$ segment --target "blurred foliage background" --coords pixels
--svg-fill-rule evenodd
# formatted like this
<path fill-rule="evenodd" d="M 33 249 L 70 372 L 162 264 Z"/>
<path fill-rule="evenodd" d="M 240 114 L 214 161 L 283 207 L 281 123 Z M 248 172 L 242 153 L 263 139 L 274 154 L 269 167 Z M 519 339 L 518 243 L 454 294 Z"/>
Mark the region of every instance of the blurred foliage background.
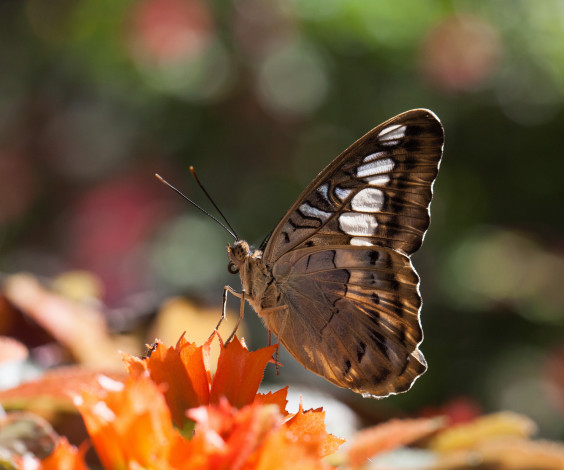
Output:
<path fill-rule="evenodd" d="M 557 0 L 476 2 L 468 1 L 257 0 L 217 1 L 195 0 L 57 0 L 1 1 L 0 7 L 0 269 L 4 277 L 25 270 L 48 284 L 70 271 L 83 270 L 94 277 L 98 296 L 112 331 L 125 334 L 153 321 L 163 301 L 183 295 L 217 319 L 225 282 L 239 289 L 239 279 L 228 275 L 225 246 L 231 237 L 163 186 L 152 175 L 157 172 L 209 207 L 187 170 L 191 164 L 242 237 L 258 245 L 311 179 L 343 149 L 380 122 L 411 108 L 427 107 L 440 116 L 446 131 L 445 154 L 435 189 L 430 232 L 413 262 L 422 278 L 424 341 L 422 348 L 430 368 L 409 393 L 382 401 L 365 400 L 317 380 L 286 355 L 280 379 L 315 383 L 346 401 L 365 417 L 412 412 L 440 406 L 523 412 L 538 421 L 545 436 L 564 437 L 564 161 L 561 142 L 564 123 L 564 3 Z M 250 308 L 246 316 L 247 340 L 252 347 L 263 345 L 268 337 Z M 16 332 L 5 316 L 0 333 L 25 339 L 29 331 L 19 325 Z M 185 329 L 196 328 L 193 321 L 175 330 L 176 338 Z"/>

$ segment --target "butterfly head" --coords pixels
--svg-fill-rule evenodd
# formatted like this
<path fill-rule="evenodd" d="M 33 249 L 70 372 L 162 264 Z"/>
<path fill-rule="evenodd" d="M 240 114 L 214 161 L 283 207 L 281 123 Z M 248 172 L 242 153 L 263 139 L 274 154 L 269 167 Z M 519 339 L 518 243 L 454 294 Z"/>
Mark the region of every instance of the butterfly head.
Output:
<path fill-rule="evenodd" d="M 237 240 L 233 245 L 229 244 L 227 246 L 228 255 L 230 260 L 228 267 L 229 272 L 233 273 L 237 273 L 240 269 L 240 268 L 248 257 L 250 253 L 250 246 L 246 241 L 242 240 Z"/>

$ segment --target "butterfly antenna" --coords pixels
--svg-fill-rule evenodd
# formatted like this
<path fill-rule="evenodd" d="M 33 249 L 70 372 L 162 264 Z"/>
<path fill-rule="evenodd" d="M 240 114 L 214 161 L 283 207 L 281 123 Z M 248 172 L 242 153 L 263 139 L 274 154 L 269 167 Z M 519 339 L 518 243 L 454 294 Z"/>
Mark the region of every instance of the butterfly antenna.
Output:
<path fill-rule="evenodd" d="M 155 175 L 160 181 L 178 194 L 194 206 L 221 226 L 237 241 L 238 239 L 237 235 L 235 234 L 233 230 L 229 228 L 219 220 L 204 209 L 167 181 L 158 174 L 156 172 Z"/>
<path fill-rule="evenodd" d="M 194 167 L 190 166 L 190 170 L 196 182 L 201 189 L 218 212 L 232 232 L 237 240 L 239 239 L 234 229 L 225 216 L 219 208 L 205 188 L 200 181 L 196 174 Z"/>

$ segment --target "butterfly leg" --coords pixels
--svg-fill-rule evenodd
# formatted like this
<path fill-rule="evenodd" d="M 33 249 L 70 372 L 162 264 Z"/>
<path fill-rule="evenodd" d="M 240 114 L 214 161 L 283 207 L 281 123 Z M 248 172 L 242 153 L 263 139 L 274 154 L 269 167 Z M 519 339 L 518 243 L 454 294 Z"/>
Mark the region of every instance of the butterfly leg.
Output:
<path fill-rule="evenodd" d="M 230 286 L 225 286 L 223 291 L 222 300 L 222 313 L 218 322 L 215 328 L 214 327 L 214 332 L 217 332 L 221 324 L 226 317 L 226 313 L 227 295 L 228 291 L 231 290 Z"/>
<path fill-rule="evenodd" d="M 245 297 L 245 293 L 244 289 L 241 293 L 238 293 L 232 289 L 228 286 L 226 286 L 226 289 L 229 289 L 230 292 L 235 295 L 241 299 L 240 306 L 240 314 L 236 324 L 232 332 L 228 338 L 225 343 L 225 346 L 227 346 L 234 336 L 244 316 Z"/>
<path fill-rule="evenodd" d="M 221 324 L 226 317 L 227 296 L 228 292 L 230 292 L 234 295 L 240 298 L 241 298 L 241 294 L 237 292 L 229 286 L 225 286 L 223 291 L 222 304 L 222 313 L 220 318 L 215 328 L 214 327 L 214 332 L 217 332 Z"/>
<path fill-rule="evenodd" d="M 278 360 L 279 354 L 279 344 L 278 342 L 278 346 L 275 351 L 274 356 L 275 370 L 276 368 L 276 375 L 279 375 L 279 364 Z M 269 329 L 268 334 L 268 346 L 270 347 L 272 344 L 272 333 Z"/>

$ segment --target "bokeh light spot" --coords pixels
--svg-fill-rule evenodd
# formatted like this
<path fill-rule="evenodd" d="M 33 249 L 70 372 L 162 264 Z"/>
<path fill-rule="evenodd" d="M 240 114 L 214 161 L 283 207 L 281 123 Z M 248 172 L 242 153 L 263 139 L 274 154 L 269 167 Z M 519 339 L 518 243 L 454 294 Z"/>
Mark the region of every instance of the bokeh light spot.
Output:
<path fill-rule="evenodd" d="M 424 43 L 421 56 L 421 68 L 426 79 L 436 87 L 444 91 L 465 91 L 474 89 L 482 85 L 490 77 L 497 67 L 502 51 L 502 44 L 497 29 L 483 18 L 469 15 L 458 15 L 443 20 L 429 35 Z"/>
<path fill-rule="evenodd" d="M 454 301 L 473 309 L 489 308 L 497 304 L 511 304 L 516 312 L 533 321 L 544 323 L 564 323 L 564 294 L 555 284 L 564 278 L 564 259 L 557 254 L 545 250 L 524 234 L 507 230 L 490 228 L 478 232 L 463 240 L 450 257 L 443 273 L 443 284 Z"/>
<path fill-rule="evenodd" d="M 133 45 L 141 60 L 157 65 L 161 64 L 183 62 L 188 58 L 201 55 L 206 48 L 208 43 L 213 36 L 213 23 L 207 5 L 199 0 L 146 0 L 139 3 L 132 12 L 132 35 Z"/>
<path fill-rule="evenodd" d="M 312 113 L 323 103 L 329 90 L 329 79 L 327 70 L 320 54 L 310 45 L 303 42 L 295 42 L 286 45 L 272 52 L 261 65 L 259 73 L 258 94 L 265 108 L 274 114 L 283 117 L 292 117 Z"/>
<path fill-rule="evenodd" d="M 170 286 L 184 288 L 204 288 L 212 285 L 225 274 L 228 261 L 225 249 L 225 237 L 220 227 L 216 227 L 213 222 L 194 215 L 186 215 L 178 218 L 174 221 L 165 225 L 153 246 L 151 257 L 153 268 L 157 276 L 166 284 Z"/>

